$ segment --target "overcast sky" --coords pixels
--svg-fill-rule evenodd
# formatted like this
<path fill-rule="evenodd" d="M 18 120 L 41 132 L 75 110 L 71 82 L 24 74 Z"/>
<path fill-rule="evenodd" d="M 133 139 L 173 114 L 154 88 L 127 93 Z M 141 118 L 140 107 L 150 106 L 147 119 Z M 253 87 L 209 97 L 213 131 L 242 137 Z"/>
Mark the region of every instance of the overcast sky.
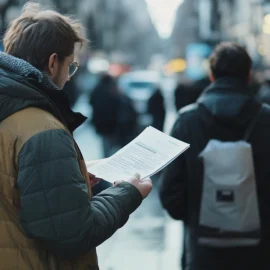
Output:
<path fill-rule="evenodd" d="M 161 38 L 166 38 L 170 37 L 174 25 L 176 12 L 179 5 L 185 0 L 146 0 L 151 18 L 156 27 L 159 34 Z"/>

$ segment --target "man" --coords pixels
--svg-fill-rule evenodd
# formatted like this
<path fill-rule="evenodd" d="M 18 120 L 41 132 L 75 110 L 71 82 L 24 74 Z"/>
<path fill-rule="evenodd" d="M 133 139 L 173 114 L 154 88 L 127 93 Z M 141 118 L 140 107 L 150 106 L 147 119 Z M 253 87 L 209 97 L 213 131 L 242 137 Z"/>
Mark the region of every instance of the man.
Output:
<path fill-rule="evenodd" d="M 72 77 L 78 68 L 78 64 L 74 63 L 74 44 L 83 44 L 87 41 L 80 33 L 81 25 L 69 18 L 51 10 L 42 10 L 38 4 L 29 3 L 24 6 L 21 16 L 15 20 L 5 34 L 4 39 L 5 53 L 0 53 L 0 143 L 1 147 L 0 164 L 0 269 L 36 269 L 41 270 L 56 269 L 75 270 L 98 269 L 97 258 L 95 248 L 126 223 L 130 214 L 136 209 L 151 190 L 151 181 L 140 182 L 138 175 L 126 182 L 120 181 L 93 198 L 88 174 L 82 155 L 71 133 L 86 120 L 84 116 L 71 111 L 65 93 L 62 89 L 67 81 Z M 89 143 L 89 148 L 94 147 Z"/>
<path fill-rule="evenodd" d="M 212 83 L 204 92 L 197 102 L 182 109 L 172 130 L 172 136 L 191 144 L 190 149 L 165 168 L 160 187 L 160 197 L 164 207 L 174 219 L 183 220 L 185 232 L 184 255 L 184 269 L 193 270 L 254 269 L 260 265 L 259 269 L 270 269 L 270 262 L 268 258 L 270 239 L 270 216 L 269 212 L 270 206 L 270 184 L 269 180 L 270 170 L 267 157 L 270 153 L 270 110 L 269 106 L 263 106 L 249 141 L 252 146 L 256 177 L 257 190 L 259 205 L 261 228 L 261 241 L 259 245 L 251 247 L 210 247 L 199 243 L 200 232 L 198 229 L 199 223 L 203 175 L 203 164 L 198 156 L 206 146 L 210 139 L 216 139 L 222 141 L 236 141 L 241 140 L 251 122 L 261 109 L 261 105 L 248 90 L 248 83 L 252 77 L 250 73 L 252 62 L 244 48 L 234 43 L 220 43 L 210 57 L 210 78 Z"/>

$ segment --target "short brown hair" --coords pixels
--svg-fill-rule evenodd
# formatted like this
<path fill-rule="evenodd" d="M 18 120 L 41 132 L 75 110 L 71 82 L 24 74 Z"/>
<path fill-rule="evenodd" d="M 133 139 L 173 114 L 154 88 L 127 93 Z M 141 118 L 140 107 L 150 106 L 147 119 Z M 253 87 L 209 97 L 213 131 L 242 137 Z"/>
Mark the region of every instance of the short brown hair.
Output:
<path fill-rule="evenodd" d="M 46 69 L 50 55 L 56 52 L 61 60 L 70 55 L 74 52 L 75 43 L 78 43 L 82 46 L 86 44 L 87 40 L 82 33 L 82 25 L 70 17 L 62 15 L 55 11 L 43 9 L 39 3 L 29 2 L 24 5 L 21 15 L 13 21 L 4 36 L 4 51 L 9 54 L 27 61 L 38 69 L 42 71 Z"/>
<path fill-rule="evenodd" d="M 209 59 L 211 72 L 212 72 L 213 76 L 217 79 L 221 77 L 234 77 L 245 80 L 248 80 L 249 74 L 251 70 L 252 65 L 252 61 L 250 57 L 245 48 L 238 44 L 233 42 L 223 42 L 217 45 Z"/>

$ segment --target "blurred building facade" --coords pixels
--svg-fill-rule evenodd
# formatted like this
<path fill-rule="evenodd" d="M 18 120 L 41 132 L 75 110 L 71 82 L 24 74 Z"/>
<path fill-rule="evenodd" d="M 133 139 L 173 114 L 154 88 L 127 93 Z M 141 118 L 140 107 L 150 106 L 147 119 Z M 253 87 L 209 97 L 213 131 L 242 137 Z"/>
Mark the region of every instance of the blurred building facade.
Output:
<path fill-rule="evenodd" d="M 90 43 L 89 49 L 93 52 L 102 51 L 113 62 L 119 62 L 146 67 L 151 60 L 151 56 L 163 52 L 167 53 L 169 58 L 186 57 L 186 47 L 192 43 L 203 43 L 214 45 L 223 40 L 233 40 L 245 45 L 256 63 L 262 63 L 270 66 L 270 0 L 185 0 L 178 9 L 173 31 L 170 39 L 161 41 L 148 12 L 145 0 L 82 0 L 78 1 L 70 0 L 35 0 L 47 5 L 51 5 L 65 13 L 73 14 L 82 21 L 85 25 Z M 4 32 L 10 20 L 17 16 L 26 0 L 0 0 L 0 32 Z"/>
<path fill-rule="evenodd" d="M 185 49 L 188 44 L 195 42 L 199 42 L 198 15 L 197 0 L 190 0 L 188 1 L 184 1 L 182 5 L 178 9 L 176 16 L 175 25 L 172 32 L 169 45 L 170 57 L 174 58 L 179 57 L 185 58 Z"/>
<path fill-rule="evenodd" d="M 186 52 L 186 48 L 189 44 L 194 43 L 204 43 L 212 44 L 220 40 L 220 13 L 218 4 L 218 0 L 186 0 L 179 8 L 177 12 L 177 16 L 176 21 L 171 38 L 171 47 L 172 57 L 185 57 Z"/>
<path fill-rule="evenodd" d="M 147 10 L 145 0 L 90 0 L 83 0 L 79 1 L 69 0 L 36 0 L 47 6 L 52 6 L 64 13 L 73 14 L 84 23 L 90 43 L 89 47 L 92 52 L 101 51 L 114 60 L 146 67 L 151 59 L 151 55 L 159 53 L 161 49 L 160 39 Z M 0 0 L 0 25 L 3 33 L 7 26 L 9 21 L 18 15 L 22 6 L 27 0 Z"/>
<path fill-rule="evenodd" d="M 85 0 L 80 4 L 79 11 L 79 17 L 83 19 L 85 25 L 86 25 L 91 43 L 90 47 L 94 50 L 98 51 L 101 50 L 108 54 L 113 61 L 128 63 L 136 65 L 146 66 L 149 62 L 152 54 L 158 53 L 160 50 L 160 40 L 157 32 L 151 20 L 147 10 L 146 4 L 144 0 L 131 0 L 127 1 L 123 0 L 93 0 L 91 1 Z"/>
<path fill-rule="evenodd" d="M 255 65 L 261 66 L 261 67 L 270 65 L 270 0 L 219 0 L 221 16 L 220 30 L 223 34 L 221 38 L 225 39 L 237 41 L 245 46 L 253 58 Z"/>
<path fill-rule="evenodd" d="M 240 43 L 246 47 L 256 63 L 263 63 L 269 65 L 270 63 L 270 0 L 187 0 L 178 8 L 177 17 L 172 36 L 170 40 L 170 48 L 172 53 L 171 57 L 185 57 L 186 49 L 187 45 L 191 43 L 206 43 L 210 45 L 214 45 L 219 42 L 225 40 L 235 41 Z"/>

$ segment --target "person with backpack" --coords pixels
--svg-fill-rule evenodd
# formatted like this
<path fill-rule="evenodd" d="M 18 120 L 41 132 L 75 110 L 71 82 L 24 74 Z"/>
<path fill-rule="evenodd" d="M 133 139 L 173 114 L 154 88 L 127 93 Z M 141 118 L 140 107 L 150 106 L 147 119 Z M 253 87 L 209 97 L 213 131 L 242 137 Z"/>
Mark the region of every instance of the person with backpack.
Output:
<path fill-rule="evenodd" d="M 183 270 L 189 270 L 257 269 L 263 270 L 270 269 L 270 261 L 268 257 L 270 246 L 270 168 L 267 157 L 270 153 L 270 106 L 262 105 L 249 90 L 248 84 L 251 78 L 251 72 L 252 60 L 244 48 L 236 43 L 224 42 L 217 46 L 210 57 L 210 78 L 212 82 L 195 103 L 183 108 L 180 112 L 172 130 L 171 135 L 190 144 L 190 149 L 165 168 L 161 177 L 159 191 L 162 204 L 172 218 L 183 221 L 185 234 L 184 247 Z"/>

